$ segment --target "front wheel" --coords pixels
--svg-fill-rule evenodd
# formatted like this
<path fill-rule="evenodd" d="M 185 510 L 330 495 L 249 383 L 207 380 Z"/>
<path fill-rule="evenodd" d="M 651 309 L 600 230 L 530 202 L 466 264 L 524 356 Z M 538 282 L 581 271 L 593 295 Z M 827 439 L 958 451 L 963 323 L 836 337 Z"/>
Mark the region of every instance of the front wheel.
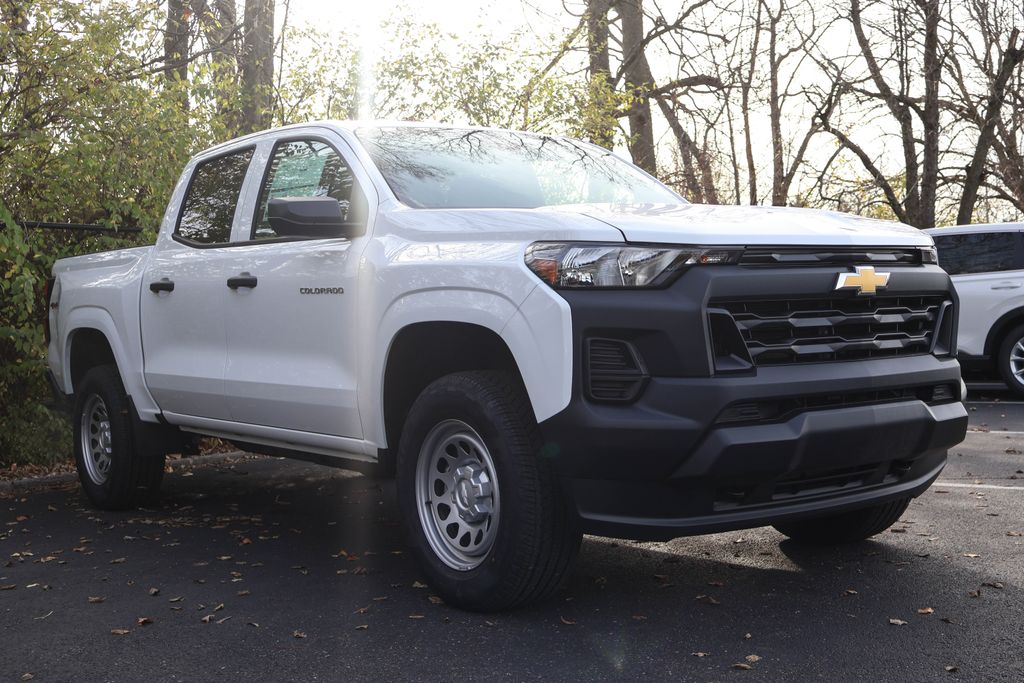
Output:
<path fill-rule="evenodd" d="M 861 541 L 884 531 L 897 522 L 909 506 L 911 498 L 903 498 L 882 504 L 828 516 L 777 524 L 774 526 L 778 531 L 798 542 L 816 545 L 836 545 Z"/>
<path fill-rule="evenodd" d="M 101 366 L 89 369 L 75 388 L 74 425 L 74 450 L 78 474 L 84 491 L 95 507 L 110 510 L 124 509 L 150 500 L 157 495 L 162 477 L 165 459 L 163 454 L 137 452 L 133 435 L 133 416 L 117 369 L 112 366 Z"/>
<path fill-rule="evenodd" d="M 1011 329 L 1000 345 L 997 356 L 1000 374 L 1010 389 L 1019 396 L 1024 396 L 1024 324 Z"/>
<path fill-rule="evenodd" d="M 552 467 L 540 458 L 540 436 L 526 397 L 515 379 L 506 373 L 479 371 L 450 374 L 431 383 L 414 402 L 402 431 L 397 466 L 399 500 L 411 545 L 430 583 L 447 603 L 467 609 L 489 611 L 504 609 L 547 596 L 560 585 L 578 550 L 581 538 L 573 511 L 562 494 Z"/>

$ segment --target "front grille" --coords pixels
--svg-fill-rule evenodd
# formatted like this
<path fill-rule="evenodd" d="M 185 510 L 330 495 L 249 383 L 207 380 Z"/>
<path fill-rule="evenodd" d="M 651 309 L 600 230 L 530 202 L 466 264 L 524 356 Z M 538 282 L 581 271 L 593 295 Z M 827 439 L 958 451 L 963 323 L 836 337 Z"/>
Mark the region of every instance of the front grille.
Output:
<path fill-rule="evenodd" d="M 921 249 L 911 248 L 830 249 L 824 248 L 767 248 L 751 247 L 744 251 L 739 262 L 742 266 L 772 266 L 776 267 L 848 265 L 860 264 L 881 265 L 921 265 L 923 253 Z"/>
<path fill-rule="evenodd" d="M 753 364 L 759 366 L 850 360 L 927 353 L 932 349 L 938 321 L 947 302 L 945 295 L 894 295 L 813 299 L 732 300 L 713 302 L 710 307 L 727 311 L 735 321 Z"/>

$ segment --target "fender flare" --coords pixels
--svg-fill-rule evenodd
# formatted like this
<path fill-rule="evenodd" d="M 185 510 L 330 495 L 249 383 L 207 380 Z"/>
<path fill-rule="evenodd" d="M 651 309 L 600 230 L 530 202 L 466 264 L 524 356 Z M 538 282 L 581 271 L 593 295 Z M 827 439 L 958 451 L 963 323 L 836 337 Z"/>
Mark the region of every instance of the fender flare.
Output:
<path fill-rule="evenodd" d="M 427 322 L 449 322 L 476 325 L 494 332 L 507 346 L 516 364 L 538 421 L 548 418 L 566 407 L 571 396 L 572 366 L 571 321 L 567 302 L 549 289 L 537 287 L 519 305 L 499 293 L 486 290 L 452 288 L 414 291 L 402 295 L 385 310 L 373 339 L 386 340 L 386 344 L 367 349 L 371 362 L 366 364 L 359 383 L 369 391 L 359 390 L 360 410 L 365 438 L 382 446 L 386 444 L 383 389 L 385 375 L 393 344 L 399 333 L 410 325 Z"/>

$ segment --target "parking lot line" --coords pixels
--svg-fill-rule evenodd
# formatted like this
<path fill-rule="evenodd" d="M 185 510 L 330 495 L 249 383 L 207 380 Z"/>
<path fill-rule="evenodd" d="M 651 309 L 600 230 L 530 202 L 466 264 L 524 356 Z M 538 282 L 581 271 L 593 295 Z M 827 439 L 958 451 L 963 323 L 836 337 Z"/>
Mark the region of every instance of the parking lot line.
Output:
<path fill-rule="evenodd" d="M 973 484 L 954 482 L 949 482 L 940 480 L 935 482 L 934 487 L 941 487 L 961 488 L 982 489 L 1011 490 L 1024 491 L 1024 486 L 1013 486 L 986 484 Z"/>
<path fill-rule="evenodd" d="M 967 434 L 985 434 L 1008 435 L 1024 435 L 1024 431 L 998 430 L 993 431 L 989 430 L 969 429 Z"/>

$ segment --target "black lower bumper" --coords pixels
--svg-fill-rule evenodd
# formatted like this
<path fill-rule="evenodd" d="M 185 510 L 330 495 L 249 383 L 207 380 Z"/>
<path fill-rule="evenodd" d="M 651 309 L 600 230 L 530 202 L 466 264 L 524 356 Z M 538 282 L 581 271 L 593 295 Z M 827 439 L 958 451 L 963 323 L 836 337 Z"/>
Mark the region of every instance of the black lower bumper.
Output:
<path fill-rule="evenodd" d="M 639 401 L 627 406 L 602 405 L 576 398 L 564 412 L 540 424 L 546 441 L 545 451 L 555 462 L 574 501 L 585 531 L 601 535 L 649 540 L 767 525 L 801 517 L 819 516 L 921 494 L 941 472 L 948 449 L 965 438 L 967 411 L 957 400 L 931 405 L 922 400 L 894 400 L 884 403 L 797 411 L 774 421 L 739 423 L 721 422 L 722 411 L 737 402 L 850 393 L 861 396 L 868 390 L 883 396 L 888 389 L 940 385 L 960 387 L 957 361 L 926 355 L 906 358 L 759 369 L 755 377 L 652 378 Z"/>

